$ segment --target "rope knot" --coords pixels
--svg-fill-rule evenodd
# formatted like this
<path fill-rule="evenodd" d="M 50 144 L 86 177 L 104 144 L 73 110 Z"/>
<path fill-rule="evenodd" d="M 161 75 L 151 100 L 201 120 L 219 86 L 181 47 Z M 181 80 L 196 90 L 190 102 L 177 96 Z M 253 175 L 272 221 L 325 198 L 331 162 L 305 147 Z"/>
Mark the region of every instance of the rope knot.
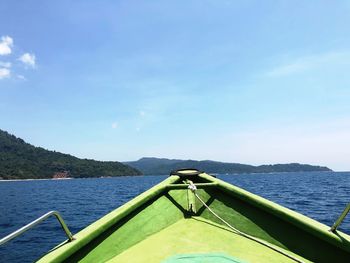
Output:
<path fill-rule="evenodd" d="M 198 189 L 197 188 L 193 183 L 190 183 L 188 187 L 188 189 L 189 189 L 193 192 L 194 192 Z"/>

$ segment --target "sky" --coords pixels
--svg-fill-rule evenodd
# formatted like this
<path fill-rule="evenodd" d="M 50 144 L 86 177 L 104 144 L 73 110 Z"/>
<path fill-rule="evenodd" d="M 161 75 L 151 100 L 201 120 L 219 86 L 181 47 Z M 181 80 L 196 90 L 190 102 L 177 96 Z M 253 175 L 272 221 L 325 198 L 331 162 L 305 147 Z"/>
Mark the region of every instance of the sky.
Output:
<path fill-rule="evenodd" d="M 350 1 L 251 1 L 206 0 L 196 1 L 19 1 L 1 0 L 0 6 L 0 127 L 34 145 L 84 158 L 117 161 L 128 161 L 147 156 L 246 163 L 255 165 L 294 162 L 324 165 L 338 171 L 350 171 Z"/>

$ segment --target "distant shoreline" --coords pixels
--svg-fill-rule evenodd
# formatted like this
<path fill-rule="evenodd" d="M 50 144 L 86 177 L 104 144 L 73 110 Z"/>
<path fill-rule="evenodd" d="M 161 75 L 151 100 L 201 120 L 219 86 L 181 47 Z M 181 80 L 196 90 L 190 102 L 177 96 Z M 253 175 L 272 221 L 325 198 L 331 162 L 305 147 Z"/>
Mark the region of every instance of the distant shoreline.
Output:
<path fill-rule="evenodd" d="M 324 166 L 306 164 L 296 163 L 274 164 L 254 165 L 238 163 L 230 163 L 208 160 L 190 160 L 172 159 L 152 157 L 144 157 L 136 161 L 124 162 L 124 164 L 128 165 L 140 171 L 145 175 L 162 174 L 168 174 L 172 171 L 184 168 L 196 168 L 197 170 L 204 171 L 210 174 L 214 173 L 223 174 L 259 173 L 268 173 L 291 172 L 296 172 L 327 171 L 333 171 L 329 168 Z"/>
<path fill-rule="evenodd" d="M 0 179 L 0 183 L 3 182 L 11 182 L 32 181 L 58 181 L 76 179 L 100 179 L 111 178 L 115 178 L 126 177 L 124 176 L 115 176 L 113 177 L 81 177 L 73 178 L 75 177 L 63 178 L 56 179 L 52 178 L 47 178 L 37 179 L 33 178 L 27 179 Z M 296 172 L 292 171 L 293 172 L 280 172 L 254 173 L 208 173 L 215 176 L 220 175 L 249 175 L 266 174 L 270 175 L 279 174 L 301 173 L 350 173 L 350 171 L 300 171 Z M 168 174 L 148 174 L 144 175 L 141 175 L 145 177 L 150 176 L 168 176 Z M 130 177 L 137 177 L 135 176 L 127 176 Z"/>
<path fill-rule="evenodd" d="M 61 180 L 76 179 L 74 178 L 62 178 L 60 179 L 46 178 L 41 179 L 37 178 L 39 179 L 34 178 L 31 178 L 27 179 L 0 179 L 0 182 L 6 182 L 23 181 L 43 181 L 50 180 L 50 181 L 52 180 L 57 181 Z"/>
<path fill-rule="evenodd" d="M 34 179 L 7 179 L 9 180 L 5 179 L 0 179 L 0 182 L 6 182 L 21 181 L 35 181 L 33 180 L 37 181 L 38 180 L 42 181 L 49 180 L 53 180 L 49 178 L 45 179 L 36 179 L 32 178 Z"/>

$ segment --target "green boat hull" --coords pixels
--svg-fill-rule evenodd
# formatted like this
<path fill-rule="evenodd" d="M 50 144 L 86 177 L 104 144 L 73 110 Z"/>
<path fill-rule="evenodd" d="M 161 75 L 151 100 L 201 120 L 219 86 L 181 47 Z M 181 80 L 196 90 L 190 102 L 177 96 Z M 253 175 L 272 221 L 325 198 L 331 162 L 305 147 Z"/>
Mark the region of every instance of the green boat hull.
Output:
<path fill-rule="evenodd" d="M 170 176 L 162 182 L 95 222 L 75 235 L 72 242 L 64 242 L 42 257 L 38 262 L 162 262 L 166 263 L 175 262 L 331 262 L 350 262 L 350 237 L 338 231 L 334 233 L 330 231 L 329 227 L 309 218 L 204 173 L 193 175 L 191 170 Z M 196 193 L 212 211 L 205 207 L 188 187 L 190 180 L 198 187 Z M 232 230 L 229 225 L 253 238 L 248 238 Z M 228 223 L 226 224 L 211 212 L 213 211 Z"/>

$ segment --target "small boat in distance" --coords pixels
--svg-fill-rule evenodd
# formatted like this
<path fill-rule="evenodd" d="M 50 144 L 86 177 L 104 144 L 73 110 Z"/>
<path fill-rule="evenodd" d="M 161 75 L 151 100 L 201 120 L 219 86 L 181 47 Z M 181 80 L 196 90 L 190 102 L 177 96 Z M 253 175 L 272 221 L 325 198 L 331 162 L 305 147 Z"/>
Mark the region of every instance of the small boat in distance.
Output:
<path fill-rule="evenodd" d="M 41 258 L 38 262 L 159 262 L 167 263 L 210 262 L 230 263 L 259 262 L 350 262 L 350 236 L 336 229 L 346 214 L 346 210 L 332 228 L 314 220 L 204 173 L 194 169 L 184 169 L 172 172 L 168 178 L 90 225 L 53 249 Z"/>

